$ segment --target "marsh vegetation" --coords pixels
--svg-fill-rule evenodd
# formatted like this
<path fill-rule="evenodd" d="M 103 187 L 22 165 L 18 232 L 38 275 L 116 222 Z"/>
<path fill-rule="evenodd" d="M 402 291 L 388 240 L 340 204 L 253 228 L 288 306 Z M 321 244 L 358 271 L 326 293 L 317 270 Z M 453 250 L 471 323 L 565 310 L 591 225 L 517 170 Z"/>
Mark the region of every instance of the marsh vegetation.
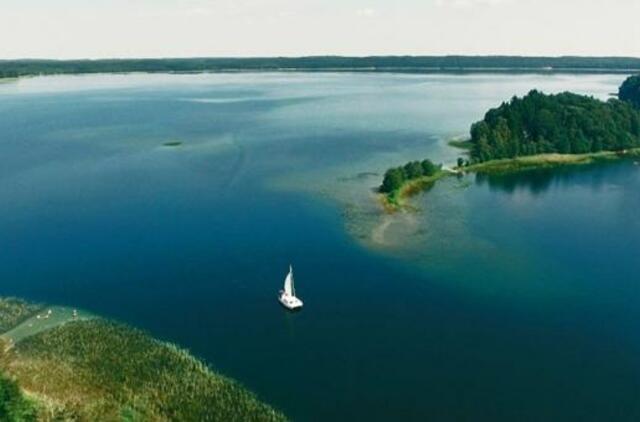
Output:
<path fill-rule="evenodd" d="M 0 334 L 8 331 L 38 312 L 42 307 L 41 305 L 31 304 L 16 298 L 0 298 Z"/>
<path fill-rule="evenodd" d="M 81 421 L 112 420 L 160 421 L 183 420 L 214 421 L 273 421 L 286 420 L 283 415 L 260 401 L 251 393 L 234 381 L 218 374 L 186 351 L 172 344 L 161 342 L 134 328 L 102 319 L 72 321 L 26 338 L 14 344 L 7 338 L 2 339 L 3 345 L 0 359 L 0 419 L 14 421 L 47 420 L 77 420 Z M 1 300 L 2 308 L 12 312 L 4 320 L 4 327 L 10 327 L 33 307 L 19 300 Z M 33 400 L 24 398 L 23 391 Z"/>

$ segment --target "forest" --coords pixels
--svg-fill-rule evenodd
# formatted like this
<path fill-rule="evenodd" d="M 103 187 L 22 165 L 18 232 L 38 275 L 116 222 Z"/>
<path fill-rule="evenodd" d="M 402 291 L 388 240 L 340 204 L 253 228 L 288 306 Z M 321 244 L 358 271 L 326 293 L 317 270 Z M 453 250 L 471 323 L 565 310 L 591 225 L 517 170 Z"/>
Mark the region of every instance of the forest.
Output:
<path fill-rule="evenodd" d="M 93 60 L 0 60 L 0 78 L 52 74 L 110 73 L 123 72 L 194 72 L 295 70 L 318 71 L 326 70 L 341 71 L 387 71 L 410 72 L 451 71 L 493 71 L 500 70 L 513 71 L 602 72 L 628 72 L 640 69 L 640 58 L 608 57 L 533 57 L 511 56 L 384 56 L 362 57 L 322 56 L 309 57 L 217 58 L 151 59 L 115 59 Z"/>
<path fill-rule="evenodd" d="M 499 159 L 550 153 L 571 154 L 581 154 L 605 151 L 617 151 L 640 147 L 640 113 L 631 102 L 614 99 L 604 102 L 591 97 L 567 93 L 548 95 L 534 90 L 522 98 L 515 97 L 497 108 L 488 111 L 483 120 L 472 125 L 471 130 L 471 163 L 476 163 Z"/>

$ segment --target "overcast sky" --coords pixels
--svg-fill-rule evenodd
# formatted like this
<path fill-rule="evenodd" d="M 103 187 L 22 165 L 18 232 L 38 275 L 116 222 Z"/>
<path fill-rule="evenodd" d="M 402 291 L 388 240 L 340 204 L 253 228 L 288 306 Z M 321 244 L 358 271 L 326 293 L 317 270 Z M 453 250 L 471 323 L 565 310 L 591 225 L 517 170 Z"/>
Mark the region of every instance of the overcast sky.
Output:
<path fill-rule="evenodd" d="M 409 54 L 416 55 L 469 54 L 640 56 L 640 0 L 0 0 L 0 58 L 43 58 L 164 57 L 223 56 L 373 55 Z"/>

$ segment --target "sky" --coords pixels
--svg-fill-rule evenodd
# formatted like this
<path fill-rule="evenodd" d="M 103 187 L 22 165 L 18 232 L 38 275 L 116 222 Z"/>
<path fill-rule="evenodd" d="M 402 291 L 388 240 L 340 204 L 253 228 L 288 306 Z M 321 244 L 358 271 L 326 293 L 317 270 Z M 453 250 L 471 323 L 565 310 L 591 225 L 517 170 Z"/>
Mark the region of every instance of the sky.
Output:
<path fill-rule="evenodd" d="M 455 54 L 478 55 L 548 55 L 629 56 L 640 57 L 640 0 L 0 0 L 0 59 L 39 58 L 211 57 L 336 55 L 440 55 Z"/>

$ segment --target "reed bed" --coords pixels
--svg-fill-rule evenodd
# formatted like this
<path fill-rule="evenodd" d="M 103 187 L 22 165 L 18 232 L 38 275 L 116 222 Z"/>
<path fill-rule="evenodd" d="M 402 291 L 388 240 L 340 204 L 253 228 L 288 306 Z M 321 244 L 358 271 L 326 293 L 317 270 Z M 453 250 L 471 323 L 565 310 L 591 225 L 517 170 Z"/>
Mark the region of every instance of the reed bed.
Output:
<path fill-rule="evenodd" d="M 286 420 L 284 415 L 258 400 L 255 396 L 236 382 L 214 372 L 205 364 L 177 346 L 156 340 L 143 332 L 124 325 L 101 319 L 69 323 L 26 339 L 4 354 L 0 360 L 0 368 L 17 380 L 21 387 L 41 404 L 41 420 L 66 420 L 89 421 L 103 420 L 126 421 L 279 421 Z"/>

